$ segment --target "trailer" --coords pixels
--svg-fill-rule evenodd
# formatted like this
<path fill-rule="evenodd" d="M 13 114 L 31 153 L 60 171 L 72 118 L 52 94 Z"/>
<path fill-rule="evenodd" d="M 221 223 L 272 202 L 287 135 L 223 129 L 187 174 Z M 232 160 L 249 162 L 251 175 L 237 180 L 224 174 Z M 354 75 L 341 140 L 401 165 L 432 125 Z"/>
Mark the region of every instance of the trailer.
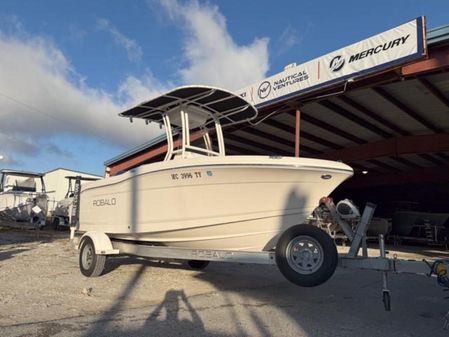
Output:
<path fill-rule="evenodd" d="M 77 247 L 79 251 L 79 263 L 81 272 L 86 276 L 91 277 L 100 276 L 104 270 L 107 257 L 122 255 L 136 256 L 160 260 L 185 260 L 192 269 L 203 269 L 211 262 L 227 262 L 277 265 L 283 275 L 290 281 L 301 286 L 315 286 L 320 279 L 316 277 L 317 269 L 312 253 L 307 250 L 298 253 L 298 261 L 293 261 L 297 268 L 286 268 L 281 265 L 293 263 L 287 258 L 282 260 L 277 249 L 272 251 L 253 252 L 203 249 L 191 249 L 151 245 L 127 240 L 111 239 L 105 232 L 93 231 L 79 234 L 76 230 L 79 213 L 79 202 L 80 180 L 75 183 L 74 212 L 70 234 L 72 240 L 78 239 Z M 330 275 L 324 275 L 326 281 L 333 273 L 336 266 L 360 270 L 374 270 L 382 273 L 381 297 L 386 311 L 391 311 L 391 301 L 388 283 L 389 274 L 405 273 L 422 275 L 436 278 L 438 285 L 449 290 L 449 279 L 447 273 L 448 260 L 407 260 L 387 257 L 384 236 L 379 234 L 379 253 L 377 257 L 368 257 L 366 241 L 366 231 L 376 208 L 375 204 L 367 203 L 355 230 L 343 219 L 338 215 L 331 199 L 326 199 L 326 205 L 335 217 L 351 243 L 348 254 L 338 254 L 335 266 L 331 266 Z M 449 311 L 445 316 L 444 329 L 449 328 Z M 335 245 L 328 235 L 322 230 L 315 228 L 331 240 L 332 244 Z M 290 229 L 281 235 L 279 242 L 282 242 L 283 238 Z M 305 226 L 314 227 L 309 225 L 298 225 Z"/>

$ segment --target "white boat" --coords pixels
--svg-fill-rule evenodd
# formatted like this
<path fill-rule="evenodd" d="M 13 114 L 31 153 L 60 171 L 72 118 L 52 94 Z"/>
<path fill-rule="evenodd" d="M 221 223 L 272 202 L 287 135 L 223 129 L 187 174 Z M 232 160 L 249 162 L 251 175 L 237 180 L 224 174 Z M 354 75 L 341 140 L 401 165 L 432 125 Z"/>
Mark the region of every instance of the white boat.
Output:
<path fill-rule="evenodd" d="M 125 117 L 164 124 L 167 135 L 167 152 L 164 161 L 143 165 L 125 173 L 82 186 L 80 197 L 79 232 L 99 231 L 104 233 L 111 239 L 174 247 L 260 252 L 273 249 L 280 234 L 292 226 L 303 223 L 318 204 L 320 198 L 329 195 L 336 187 L 353 174 L 353 170 L 344 163 L 324 160 L 273 156 L 226 156 L 222 128 L 253 119 L 257 116 L 257 110 L 243 98 L 221 89 L 196 86 L 178 88 L 121 113 Z M 217 142 L 212 145 L 211 134 L 215 135 Z M 193 145 L 196 139 L 204 144 Z"/>
<path fill-rule="evenodd" d="M 68 179 L 68 189 L 63 200 L 58 201 L 55 208 L 53 212 L 52 219 L 53 228 L 57 230 L 64 227 L 68 228 L 70 226 L 73 208 L 74 192 L 74 184 L 76 180 L 83 181 L 93 181 L 100 180 L 97 178 L 93 178 L 78 176 L 67 176 L 64 178 Z"/>
<path fill-rule="evenodd" d="M 0 224 L 11 226 L 18 225 L 30 225 L 34 227 L 44 227 L 46 218 L 48 197 L 45 190 L 45 186 L 43 178 L 44 174 L 40 173 L 12 170 L 5 169 L 0 171 L 1 175 L 0 180 Z"/>

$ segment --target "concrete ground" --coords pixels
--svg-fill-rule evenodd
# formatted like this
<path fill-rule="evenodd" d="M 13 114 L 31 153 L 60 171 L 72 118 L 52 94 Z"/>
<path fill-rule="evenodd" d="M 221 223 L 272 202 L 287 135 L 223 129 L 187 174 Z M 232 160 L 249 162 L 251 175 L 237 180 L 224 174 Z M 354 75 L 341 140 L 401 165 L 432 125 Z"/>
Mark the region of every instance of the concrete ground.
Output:
<path fill-rule="evenodd" d="M 376 272 L 337 269 L 335 275 L 324 285 L 313 288 L 299 288 L 286 281 L 274 266 L 264 266 L 218 263 L 211 263 L 203 272 L 190 270 L 185 264 L 162 264 L 141 259 L 121 257 L 108 260 L 107 273 L 99 278 L 84 278 L 78 270 L 77 253 L 68 240 L 66 232 L 4 230 L 0 229 L 0 336 L 177 336 L 429 336 L 447 336 L 448 332 L 442 329 L 443 317 L 449 309 L 449 303 L 435 279 L 416 275 L 391 275 L 392 311 L 385 313 L 381 299 L 381 275 Z M 397 252 L 399 257 L 413 258 L 426 257 L 439 253 L 425 247 L 419 247 L 420 255 L 416 254 L 416 248 Z"/>

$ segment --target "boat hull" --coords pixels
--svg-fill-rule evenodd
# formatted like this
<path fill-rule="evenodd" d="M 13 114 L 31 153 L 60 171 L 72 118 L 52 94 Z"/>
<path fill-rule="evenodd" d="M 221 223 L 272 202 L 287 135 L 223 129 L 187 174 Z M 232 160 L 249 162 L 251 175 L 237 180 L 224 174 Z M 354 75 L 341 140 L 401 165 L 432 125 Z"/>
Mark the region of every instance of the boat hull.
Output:
<path fill-rule="evenodd" d="M 80 220 L 79 231 L 102 231 L 112 238 L 150 242 L 154 244 L 189 248 L 257 251 L 272 249 L 276 243 L 277 236 L 291 226 L 302 223 L 317 205 L 320 198 L 332 192 L 339 184 L 352 175 L 352 169 L 345 164 L 319 160 L 292 158 L 246 157 L 209 157 L 144 165 L 130 172 L 87 185 L 82 190 L 80 200 Z"/>
<path fill-rule="evenodd" d="M 6 224 L 11 225 L 15 222 L 22 223 L 32 223 L 34 222 L 45 223 L 45 219 L 47 212 L 47 203 L 48 199 L 46 194 L 33 192 L 24 192 L 9 191 L 0 193 L 0 224 Z M 34 210 L 38 210 L 37 214 Z M 38 208 L 33 208 L 38 205 Z"/>

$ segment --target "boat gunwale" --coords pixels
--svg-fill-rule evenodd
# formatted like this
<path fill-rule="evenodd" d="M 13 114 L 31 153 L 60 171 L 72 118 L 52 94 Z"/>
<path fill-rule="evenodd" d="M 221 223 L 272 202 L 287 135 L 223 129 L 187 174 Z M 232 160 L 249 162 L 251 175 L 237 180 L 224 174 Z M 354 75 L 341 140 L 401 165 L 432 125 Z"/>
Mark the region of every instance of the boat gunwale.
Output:
<path fill-rule="evenodd" d="M 276 163 L 272 164 L 264 163 L 255 164 L 247 163 L 225 163 L 221 164 L 217 163 L 200 163 L 196 164 L 187 164 L 184 166 L 178 166 L 166 168 L 143 172 L 133 175 L 131 175 L 120 180 L 113 182 L 107 183 L 107 185 L 91 186 L 87 185 L 83 188 L 81 192 L 115 185 L 129 180 L 136 177 L 144 175 L 179 169 L 187 169 L 197 167 L 247 167 L 270 168 L 276 168 L 305 170 L 311 169 L 315 171 L 326 169 L 326 172 L 349 173 L 351 177 L 354 172 L 352 168 L 351 169 L 335 168 L 323 166 L 317 166 L 309 165 L 311 166 L 286 163 Z M 129 173 L 138 168 L 125 172 L 124 174 Z M 105 183 L 104 180 L 99 180 L 98 183 Z M 119 176 L 113 176 L 116 177 L 121 177 Z"/>

